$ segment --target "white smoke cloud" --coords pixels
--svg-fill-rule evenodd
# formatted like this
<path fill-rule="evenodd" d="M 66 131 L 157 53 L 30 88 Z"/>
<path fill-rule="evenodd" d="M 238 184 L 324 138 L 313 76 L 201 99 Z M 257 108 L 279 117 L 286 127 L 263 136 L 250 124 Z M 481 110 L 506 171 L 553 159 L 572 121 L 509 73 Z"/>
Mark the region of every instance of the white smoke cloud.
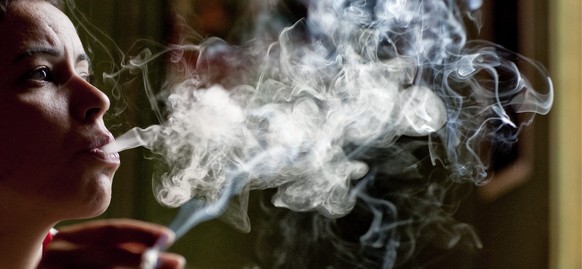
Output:
<path fill-rule="evenodd" d="M 553 101 L 551 82 L 540 65 L 495 45 L 484 42 L 468 42 L 463 22 L 463 12 L 450 0 L 392 0 L 361 1 L 309 0 L 307 18 L 282 30 L 273 44 L 257 38 L 252 48 L 238 47 L 213 39 L 199 45 L 183 44 L 169 47 L 163 52 L 176 56 L 187 50 L 198 53 L 198 68 L 191 71 L 189 76 L 167 86 L 162 95 L 166 97 L 167 120 L 147 129 L 132 129 L 105 150 L 118 151 L 137 146 L 144 146 L 161 155 L 170 168 L 159 181 L 154 191 L 159 202 L 170 207 L 178 207 L 188 203 L 173 227 L 181 234 L 200 221 L 221 215 L 230 197 L 250 189 L 277 189 L 272 201 L 275 206 L 301 212 L 316 211 L 330 218 L 343 217 L 352 210 L 358 199 L 368 201 L 371 209 L 378 206 L 378 222 L 392 204 L 372 198 L 366 193 L 362 183 L 373 175 L 371 169 L 393 173 L 417 170 L 414 157 L 403 161 L 379 161 L 372 166 L 358 157 L 382 150 L 404 151 L 398 158 L 406 158 L 420 148 L 428 149 L 432 166 L 441 165 L 449 171 L 451 182 L 471 181 L 478 184 L 486 177 L 487 161 L 480 150 L 483 141 L 500 139 L 493 125 L 508 126 L 518 130 L 532 121 L 514 122 L 506 112 L 547 114 Z M 214 60 L 244 62 L 251 57 L 245 70 L 217 70 L 232 78 L 245 77 L 238 85 L 230 78 L 227 83 L 206 80 L 204 76 Z M 536 91 L 518 67 L 518 63 L 533 66 L 547 83 L 547 89 Z M 129 70 L 144 69 L 150 58 L 135 58 L 124 66 Z M 393 231 L 392 226 L 373 227 L 362 241 Z M 424 142 L 399 145 L 401 137 L 414 137 Z M 465 6 L 472 11 L 481 5 L 481 1 L 467 1 Z M 390 167 L 397 163 L 407 166 Z M 181 58 L 171 58 L 178 64 Z"/>

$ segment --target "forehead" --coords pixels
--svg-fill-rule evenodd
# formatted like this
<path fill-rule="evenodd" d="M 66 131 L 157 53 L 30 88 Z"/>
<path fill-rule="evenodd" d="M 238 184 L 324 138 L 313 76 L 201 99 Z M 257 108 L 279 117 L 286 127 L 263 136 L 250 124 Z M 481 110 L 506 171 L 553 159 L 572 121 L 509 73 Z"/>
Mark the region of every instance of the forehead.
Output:
<path fill-rule="evenodd" d="M 12 3 L 8 9 L 7 14 L 0 23 L 0 41 L 0 63 L 5 63 L 17 54 L 35 47 L 47 47 L 55 49 L 62 52 L 65 51 L 71 53 L 82 53 L 83 48 L 75 29 L 69 18 L 58 9 L 47 2 L 43 1 L 17 1 Z"/>

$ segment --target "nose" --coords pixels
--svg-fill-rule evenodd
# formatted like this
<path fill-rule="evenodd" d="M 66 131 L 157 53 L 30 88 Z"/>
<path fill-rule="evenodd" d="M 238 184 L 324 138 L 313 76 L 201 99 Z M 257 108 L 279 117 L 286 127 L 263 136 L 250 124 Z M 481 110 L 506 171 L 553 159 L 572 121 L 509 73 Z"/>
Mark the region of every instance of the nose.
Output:
<path fill-rule="evenodd" d="M 71 108 L 73 117 L 77 120 L 84 123 L 92 123 L 101 119 L 110 106 L 110 100 L 103 92 L 85 80 L 80 77 L 76 76 L 72 78 L 68 86 L 71 92 Z"/>

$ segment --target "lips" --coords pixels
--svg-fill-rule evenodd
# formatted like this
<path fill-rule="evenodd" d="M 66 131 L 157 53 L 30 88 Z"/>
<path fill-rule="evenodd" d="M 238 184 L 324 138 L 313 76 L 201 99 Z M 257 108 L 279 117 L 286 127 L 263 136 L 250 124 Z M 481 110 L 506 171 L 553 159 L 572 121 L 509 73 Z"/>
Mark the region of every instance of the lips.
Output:
<path fill-rule="evenodd" d="M 103 134 L 104 135 L 99 135 L 94 138 L 89 144 L 88 149 L 84 151 L 86 153 L 105 163 L 116 165 L 119 165 L 120 161 L 119 153 L 107 153 L 102 150 L 102 147 L 110 143 L 114 140 L 112 136 Z"/>
<path fill-rule="evenodd" d="M 96 157 L 97 158 L 102 160 L 108 163 L 120 163 L 119 153 L 106 153 L 102 150 L 99 148 L 93 148 L 89 150 L 88 153 Z"/>

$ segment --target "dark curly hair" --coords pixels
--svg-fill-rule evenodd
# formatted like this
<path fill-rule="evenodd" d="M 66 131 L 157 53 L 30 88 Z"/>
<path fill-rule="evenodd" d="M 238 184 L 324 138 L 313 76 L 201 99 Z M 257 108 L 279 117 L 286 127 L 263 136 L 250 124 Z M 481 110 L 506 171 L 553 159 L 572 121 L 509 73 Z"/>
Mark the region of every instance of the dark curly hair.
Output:
<path fill-rule="evenodd" d="M 46 1 L 59 8 L 62 8 L 63 4 L 63 0 L 0 0 L 0 21 L 4 18 L 8 11 L 9 6 L 13 3 L 19 1 Z"/>

